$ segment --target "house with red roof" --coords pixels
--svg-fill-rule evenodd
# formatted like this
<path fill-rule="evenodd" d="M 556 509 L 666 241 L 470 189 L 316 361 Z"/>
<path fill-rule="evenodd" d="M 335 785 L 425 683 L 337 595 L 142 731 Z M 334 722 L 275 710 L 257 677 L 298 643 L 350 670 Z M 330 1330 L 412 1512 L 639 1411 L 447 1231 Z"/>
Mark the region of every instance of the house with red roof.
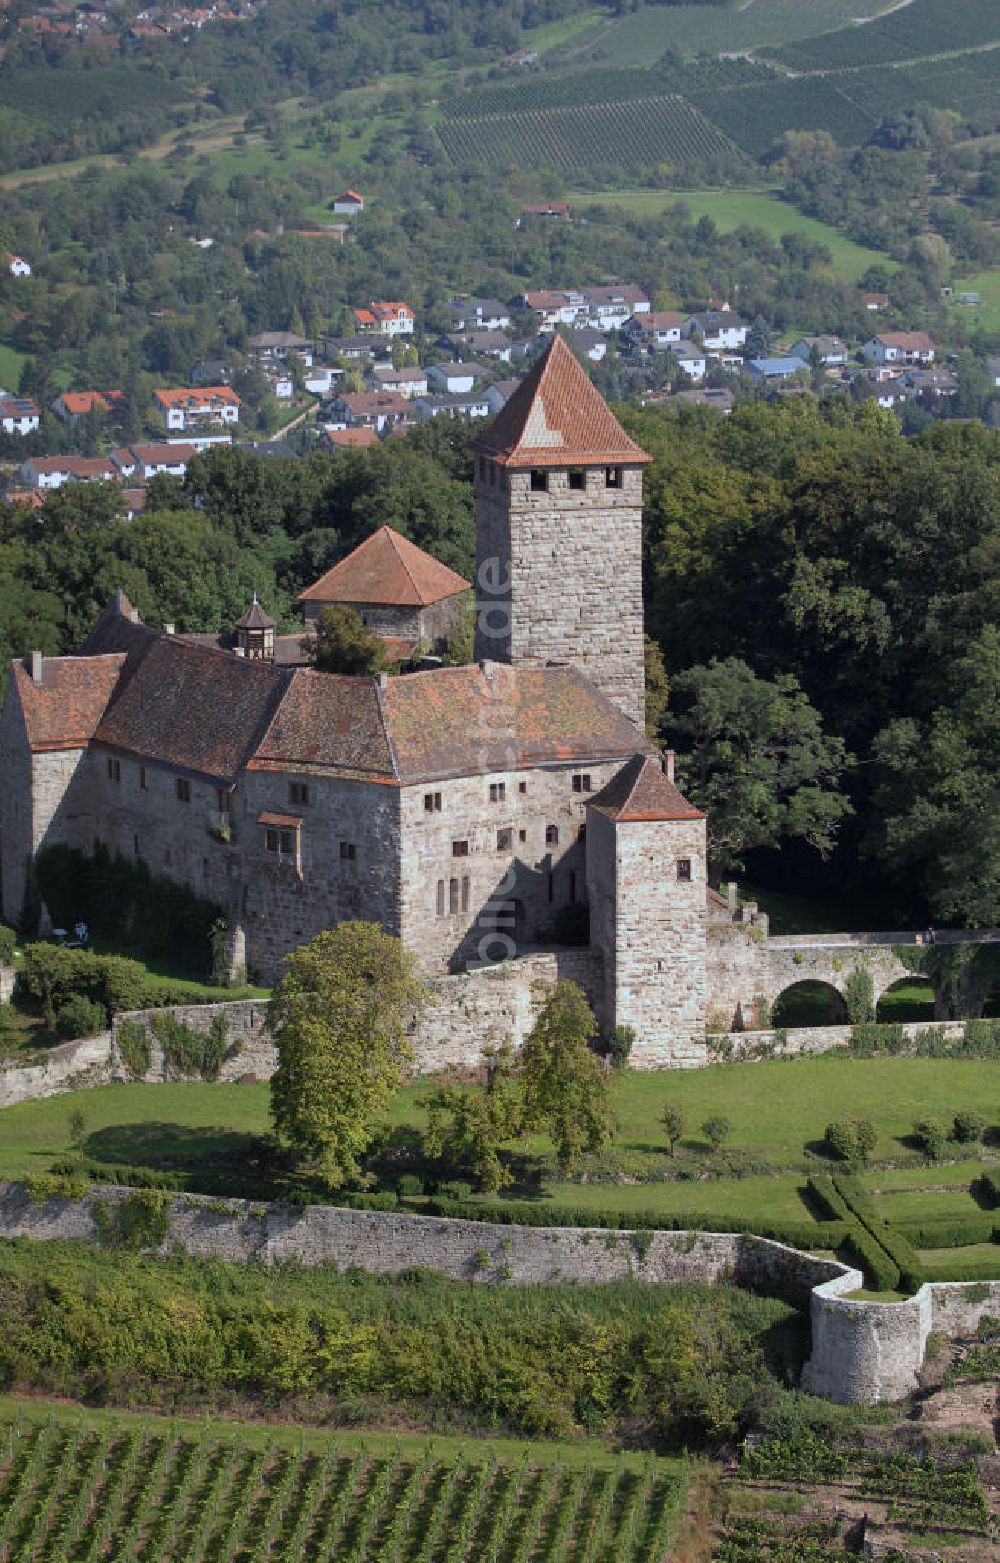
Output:
<path fill-rule="evenodd" d="M 64 421 L 72 425 L 87 416 L 96 412 L 106 419 L 110 414 L 121 415 L 124 403 L 124 396 L 121 390 L 114 389 L 105 391 L 90 390 L 61 392 L 51 403 L 52 411 Z"/>
<path fill-rule="evenodd" d="M 356 308 L 352 312 L 357 331 L 361 333 L 372 333 L 386 337 L 393 337 L 412 334 L 415 328 L 415 316 L 410 306 L 402 301 L 373 301 L 365 308 Z"/>
<path fill-rule="evenodd" d="M 352 216 L 364 211 L 364 197 L 352 189 L 348 189 L 333 200 L 332 209 L 335 214 Z"/>
<path fill-rule="evenodd" d="M 157 389 L 153 394 L 154 410 L 169 431 L 184 431 L 215 424 L 238 425 L 242 400 L 230 386 L 217 385 L 169 389 Z"/>

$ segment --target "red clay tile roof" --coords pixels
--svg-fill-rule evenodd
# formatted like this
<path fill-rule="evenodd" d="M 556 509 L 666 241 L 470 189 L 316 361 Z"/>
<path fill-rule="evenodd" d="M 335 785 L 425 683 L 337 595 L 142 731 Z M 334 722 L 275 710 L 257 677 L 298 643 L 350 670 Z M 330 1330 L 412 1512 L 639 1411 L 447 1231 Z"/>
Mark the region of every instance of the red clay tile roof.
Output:
<path fill-rule="evenodd" d="M 379 443 L 377 433 L 372 427 L 359 427 L 361 428 L 331 429 L 326 431 L 325 438 L 329 445 L 335 448 L 368 448 Z"/>
<path fill-rule="evenodd" d="M 912 332 L 882 332 L 877 334 L 875 340 L 886 346 L 895 347 L 907 352 L 932 351 L 936 348 L 933 338 L 925 332 L 919 331 Z"/>
<path fill-rule="evenodd" d="M 632 822 L 662 820 L 701 820 L 706 816 L 687 800 L 667 777 L 658 758 L 637 753 L 614 779 L 604 787 L 590 802 L 590 806 L 619 822 Z"/>
<path fill-rule="evenodd" d="M 98 391 L 89 390 L 85 391 L 64 391 L 59 398 L 68 414 L 75 416 L 85 415 L 95 409 L 105 413 L 123 402 L 123 393 L 119 390 Z"/>
<path fill-rule="evenodd" d="M 12 664 L 14 682 L 24 719 L 28 742 L 32 752 L 85 747 L 91 739 L 116 686 L 126 659 L 122 653 L 102 656 L 44 658 L 42 664 L 42 683 L 36 684 L 21 660 Z"/>
<path fill-rule="evenodd" d="M 234 780 L 252 753 L 287 686 L 289 675 L 264 663 L 197 646 L 175 637 L 146 631 L 150 638 L 144 653 L 134 658 L 94 736 L 98 742 L 181 770 L 229 782 Z"/>
<path fill-rule="evenodd" d="M 154 393 L 154 399 L 165 407 L 180 406 L 193 409 L 220 404 L 242 406 L 241 398 L 229 386 L 211 386 L 168 389 L 157 389 Z"/>
<path fill-rule="evenodd" d="M 347 677 L 298 668 L 290 676 L 285 693 L 248 765 L 249 770 L 314 770 L 341 774 L 356 779 L 391 783 L 396 779 L 393 759 L 377 700 L 377 680 L 369 677 Z"/>
<path fill-rule="evenodd" d="M 299 601 L 426 606 L 470 589 L 470 583 L 388 526 L 383 526 L 300 595 Z"/>
<path fill-rule="evenodd" d="M 558 761 L 593 761 L 630 755 L 649 744 L 635 726 L 580 671 L 566 667 L 515 670 L 505 665 L 488 663 L 485 670 L 479 665 L 440 669 L 388 679 L 380 698 L 399 779 L 403 783 L 529 767 Z"/>
<path fill-rule="evenodd" d="M 651 460 L 625 432 L 562 338 L 558 335 L 522 381 L 489 427 L 473 441 L 472 450 L 489 456 L 505 467 L 557 467 L 600 462 L 636 465 Z"/>

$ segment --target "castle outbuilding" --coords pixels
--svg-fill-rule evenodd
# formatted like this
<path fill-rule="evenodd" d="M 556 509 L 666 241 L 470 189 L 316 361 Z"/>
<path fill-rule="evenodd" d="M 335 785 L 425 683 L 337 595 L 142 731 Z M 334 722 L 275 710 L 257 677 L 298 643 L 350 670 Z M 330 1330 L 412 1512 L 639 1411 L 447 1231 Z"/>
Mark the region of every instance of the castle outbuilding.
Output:
<path fill-rule="evenodd" d="M 343 919 L 373 919 L 404 941 L 429 975 L 473 971 L 570 941 L 587 945 L 590 995 L 603 1029 L 630 1023 L 639 1035 L 636 1061 L 683 1062 L 705 1033 L 707 879 L 704 816 L 681 796 L 644 731 L 640 525 L 644 453 L 624 432 L 562 340 L 557 337 L 493 424 L 476 442 L 477 662 L 394 677 L 340 677 L 267 659 L 268 616 L 256 604 L 236 631 L 247 638 L 243 656 L 146 626 L 121 592 L 108 606 L 78 655 L 14 663 L 0 720 L 0 763 L 5 785 L 0 837 L 4 917 L 21 917 L 34 853 L 57 841 L 90 853 L 96 843 L 190 886 L 223 907 L 252 976 L 273 982 L 292 949 Z M 459 598 L 467 584 L 385 528 L 312 588 L 306 602 L 347 601 L 374 614 L 406 576 L 413 586 L 408 632 L 433 638 L 441 621 L 420 617 Z"/>

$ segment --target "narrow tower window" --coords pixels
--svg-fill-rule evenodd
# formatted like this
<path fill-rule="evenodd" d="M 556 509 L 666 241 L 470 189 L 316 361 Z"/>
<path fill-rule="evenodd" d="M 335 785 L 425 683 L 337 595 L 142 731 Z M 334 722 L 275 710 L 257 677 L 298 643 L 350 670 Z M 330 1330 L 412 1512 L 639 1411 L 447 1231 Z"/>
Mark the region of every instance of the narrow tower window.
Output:
<path fill-rule="evenodd" d="M 692 867 L 691 860 L 687 858 L 677 859 L 676 871 L 678 881 L 687 882 L 691 881 L 692 877 Z"/>
<path fill-rule="evenodd" d="M 572 490 L 586 490 L 586 473 L 584 468 L 574 468 L 568 470 L 568 487 Z"/>
<path fill-rule="evenodd" d="M 533 492 L 547 492 L 548 488 L 548 473 L 543 469 L 531 469 L 530 476 L 530 490 Z"/>
<path fill-rule="evenodd" d="M 623 488 L 623 475 L 621 467 L 606 467 L 606 488 L 619 489 Z"/>

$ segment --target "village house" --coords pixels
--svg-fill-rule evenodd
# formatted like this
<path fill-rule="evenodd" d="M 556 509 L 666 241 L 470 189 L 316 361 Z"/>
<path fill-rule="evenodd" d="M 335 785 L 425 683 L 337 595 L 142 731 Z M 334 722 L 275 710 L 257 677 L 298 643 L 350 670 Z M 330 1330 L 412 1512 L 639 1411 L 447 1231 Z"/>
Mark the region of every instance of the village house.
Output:
<path fill-rule="evenodd" d="M 823 367 L 838 367 L 846 365 L 848 358 L 847 348 L 839 337 L 827 335 L 799 338 L 789 350 L 789 356 L 800 358 L 805 365 L 811 365 L 815 358 Z"/>
<path fill-rule="evenodd" d="M 324 350 L 327 357 L 344 359 L 351 362 L 373 361 L 381 350 L 377 341 L 368 334 L 350 337 L 341 337 L 329 336 L 325 338 Z"/>
<path fill-rule="evenodd" d="M 747 360 L 745 368 L 755 386 L 773 385 L 790 380 L 794 376 L 808 370 L 808 363 L 795 356 L 787 357 L 760 357 Z"/>
<path fill-rule="evenodd" d="M 523 306 L 536 314 L 539 331 L 552 333 L 558 325 L 573 325 L 579 316 L 586 312 L 586 303 L 583 293 L 578 291 L 544 290 L 531 290 L 522 295 Z"/>
<path fill-rule="evenodd" d="M 28 458 L 19 468 L 19 477 L 25 487 L 45 491 L 55 490 L 70 482 L 81 482 L 115 480 L 120 476 L 118 470 L 110 460 L 99 458 L 87 458 L 75 455 Z"/>
<path fill-rule="evenodd" d="M 332 207 L 334 214 L 354 216 L 360 214 L 364 208 L 364 198 L 354 190 L 348 189 L 333 200 Z"/>
<path fill-rule="evenodd" d="M 651 311 L 647 313 L 634 314 L 622 325 L 622 336 L 635 350 L 647 353 L 663 351 L 680 342 L 683 332 L 684 318 L 674 311 Z"/>
<path fill-rule="evenodd" d="M 3 262 L 10 275 L 21 278 L 31 277 L 32 273 L 32 268 L 29 262 L 20 256 L 9 253 L 3 257 Z"/>
<path fill-rule="evenodd" d="M 463 393 L 450 393 L 444 392 L 420 396 L 414 399 L 414 408 L 422 422 L 440 416 L 479 419 L 489 417 L 491 412 L 490 402 L 482 392 L 471 391 Z"/>
<path fill-rule="evenodd" d="M 415 327 L 414 311 L 403 301 L 372 301 L 367 308 L 354 309 L 352 313 L 358 332 L 372 333 L 386 337 L 392 337 L 413 334 Z"/>
<path fill-rule="evenodd" d="M 307 369 L 313 365 L 313 345 L 311 341 L 294 333 L 285 331 L 264 332 L 247 339 L 247 355 L 265 368 L 279 368 L 285 365 L 289 356 L 298 357 Z"/>
<path fill-rule="evenodd" d="M 64 421 L 72 425 L 95 412 L 105 418 L 110 414 L 121 415 L 125 398 L 120 390 L 97 391 L 93 390 L 61 392 L 51 403 L 52 411 Z"/>
<path fill-rule="evenodd" d="M 26 436 L 37 431 L 40 425 L 40 410 L 30 398 L 18 396 L 5 396 L 0 393 L 0 429 L 4 434 Z"/>
<path fill-rule="evenodd" d="M 379 391 L 392 391 L 408 399 L 428 392 L 428 372 L 418 366 L 406 366 L 396 369 L 386 365 L 374 365 L 369 372 L 369 377 L 375 389 Z"/>
<path fill-rule="evenodd" d="M 229 385 L 234 377 L 236 370 L 235 364 L 230 360 L 200 360 L 193 368 L 191 374 L 192 383 L 196 385 L 208 384 Z"/>
<path fill-rule="evenodd" d="M 606 357 L 608 346 L 607 336 L 601 328 L 590 326 L 578 326 L 574 327 L 572 345 L 573 351 L 582 352 L 591 362 L 600 363 Z"/>
<path fill-rule="evenodd" d="M 184 431 L 217 423 L 238 424 L 242 402 L 237 393 L 229 386 L 217 385 L 213 386 L 155 390 L 153 394 L 154 409 L 169 431 Z"/>
<path fill-rule="evenodd" d="M 650 302 L 646 294 L 634 284 L 588 287 L 584 292 L 588 324 L 604 332 L 619 329 L 631 318 L 650 314 Z"/>
<path fill-rule="evenodd" d="M 733 351 L 744 348 L 749 328 L 738 314 L 727 310 L 707 310 L 690 315 L 684 323 L 682 335 L 689 338 L 698 336 L 708 352 Z"/>
<path fill-rule="evenodd" d="M 671 343 L 668 349 L 679 367 L 690 380 L 698 382 L 705 377 L 708 367 L 708 357 L 704 350 L 685 340 L 679 342 Z"/>
<path fill-rule="evenodd" d="M 378 435 L 373 427 L 360 427 L 340 428 L 326 427 L 318 443 L 321 449 L 340 450 L 362 448 L 370 448 L 379 443 Z"/>
<path fill-rule="evenodd" d="M 123 478 L 137 477 L 143 484 L 155 475 L 165 475 L 182 478 L 186 475 L 187 466 L 198 452 L 194 444 L 162 442 L 138 444 L 131 447 L 122 447 L 111 451 L 110 458 Z"/>
<path fill-rule="evenodd" d="M 354 427 L 370 428 L 379 433 L 391 425 L 412 418 L 411 400 L 395 391 L 377 391 L 373 392 L 344 392 L 334 396 L 324 409 L 324 422 L 333 429 L 344 429 Z"/>
<path fill-rule="evenodd" d="M 888 310 L 890 303 L 888 294 L 875 292 L 862 293 L 862 301 L 865 308 L 868 312 L 878 313 Z"/>
<path fill-rule="evenodd" d="M 934 361 L 936 349 L 933 339 L 924 331 L 878 333 L 863 345 L 862 354 L 866 361 L 878 364 L 928 364 Z"/>
<path fill-rule="evenodd" d="M 490 412 L 494 414 L 498 413 L 510 398 L 521 382 L 518 378 L 510 378 L 495 382 L 484 389 L 483 398 L 488 404 Z"/>
<path fill-rule="evenodd" d="M 478 379 L 482 379 L 488 372 L 483 365 L 468 360 L 468 362 L 452 362 L 430 365 L 427 370 L 428 381 L 433 383 L 431 389 L 444 391 L 453 394 L 466 394 L 472 391 Z"/>
<path fill-rule="evenodd" d="M 495 332 L 507 329 L 511 324 L 510 309 L 499 300 L 491 298 L 455 298 L 447 302 L 445 308 L 451 318 L 452 328 L 456 331 L 486 331 Z"/>
<path fill-rule="evenodd" d="M 458 353 L 467 350 L 479 357 L 495 358 L 503 362 L 510 363 L 514 353 L 514 343 L 502 331 L 482 330 L 458 331 L 442 338 L 439 345 Z"/>

